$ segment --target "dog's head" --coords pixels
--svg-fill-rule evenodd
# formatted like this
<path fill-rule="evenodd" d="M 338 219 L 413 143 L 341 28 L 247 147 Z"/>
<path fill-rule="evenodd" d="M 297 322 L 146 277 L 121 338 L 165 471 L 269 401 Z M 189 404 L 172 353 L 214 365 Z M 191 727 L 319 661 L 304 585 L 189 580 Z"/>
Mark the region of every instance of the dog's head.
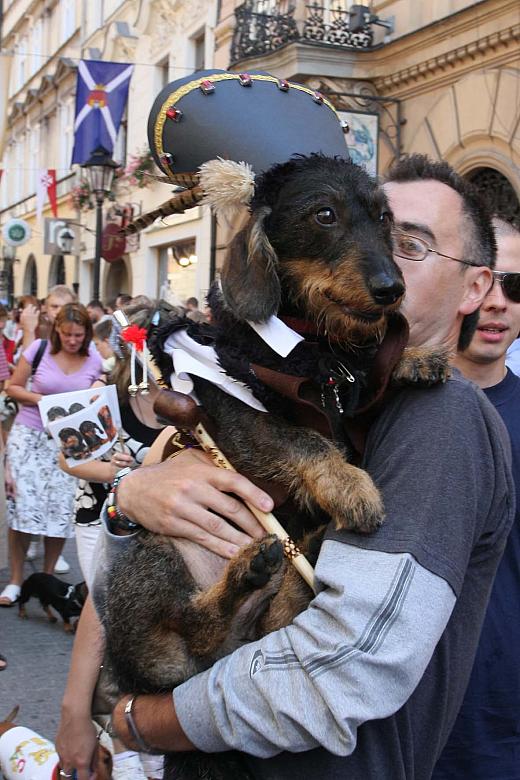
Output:
<path fill-rule="evenodd" d="M 84 606 L 86 599 L 88 595 L 88 588 L 85 581 L 83 581 L 74 586 L 73 599 L 75 601 L 82 607 Z"/>
<path fill-rule="evenodd" d="M 316 324 L 321 333 L 356 344 L 384 334 L 385 315 L 399 307 L 405 290 L 401 271 L 393 259 L 390 236 L 392 215 L 384 193 L 363 169 L 344 159 L 312 155 L 298 158 L 272 168 L 256 180 L 250 218 L 246 226 L 231 242 L 222 273 L 222 286 L 225 302 L 238 319 L 263 322 L 272 314 L 283 313 L 299 316 Z"/>

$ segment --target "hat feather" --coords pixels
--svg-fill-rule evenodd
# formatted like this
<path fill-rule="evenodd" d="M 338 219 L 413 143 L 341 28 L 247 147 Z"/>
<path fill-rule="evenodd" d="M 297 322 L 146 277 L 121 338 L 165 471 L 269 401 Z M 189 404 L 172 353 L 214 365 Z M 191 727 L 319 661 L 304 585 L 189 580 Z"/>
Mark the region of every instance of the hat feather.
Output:
<path fill-rule="evenodd" d="M 217 216 L 228 221 L 245 207 L 249 206 L 254 194 L 254 185 L 255 175 L 249 163 L 226 160 L 219 157 L 202 164 L 199 169 L 199 183 L 204 193 L 203 204 L 211 206 Z"/>

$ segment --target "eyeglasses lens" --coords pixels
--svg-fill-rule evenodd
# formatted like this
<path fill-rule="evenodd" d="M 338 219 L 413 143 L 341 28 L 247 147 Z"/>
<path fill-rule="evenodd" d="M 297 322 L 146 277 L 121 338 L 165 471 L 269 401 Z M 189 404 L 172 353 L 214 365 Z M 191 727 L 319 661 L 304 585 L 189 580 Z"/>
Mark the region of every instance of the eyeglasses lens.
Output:
<path fill-rule="evenodd" d="M 503 278 L 502 283 L 503 291 L 512 302 L 516 303 L 520 303 L 520 273 L 508 273 Z"/>
<path fill-rule="evenodd" d="M 420 261 L 424 259 L 425 253 L 425 245 L 419 240 L 412 236 L 401 234 L 396 232 L 392 234 L 392 242 L 394 255 L 415 261 Z"/>

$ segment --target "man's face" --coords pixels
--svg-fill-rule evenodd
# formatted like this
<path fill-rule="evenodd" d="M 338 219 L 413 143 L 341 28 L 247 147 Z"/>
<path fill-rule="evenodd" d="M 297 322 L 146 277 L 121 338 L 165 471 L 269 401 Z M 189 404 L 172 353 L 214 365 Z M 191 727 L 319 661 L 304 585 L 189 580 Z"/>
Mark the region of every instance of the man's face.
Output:
<path fill-rule="evenodd" d="M 402 270 L 406 285 L 406 293 L 401 309 L 410 324 L 410 344 L 414 346 L 432 346 L 441 344 L 455 348 L 457 343 L 463 317 L 478 308 L 490 284 L 490 273 L 488 269 L 469 267 L 430 252 L 423 261 L 418 262 L 398 257 L 394 258 Z M 433 249 L 456 258 L 472 260 L 464 255 L 464 239 L 468 231 L 467 220 L 463 212 L 463 202 L 459 194 L 443 183 L 433 180 L 408 182 L 389 182 L 384 185 L 397 227 L 405 232 L 422 239 Z"/>
<path fill-rule="evenodd" d="M 489 364 L 502 359 L 510 345 L 520 333 L 520 303 L 514 303 L 505 296 L 500 282 L 496 280 L 492 288 L 486 297 L 481 307 L 478 327 L 470 345 L 464 352 L 464 356 L 477 363 L 484 364 Z M 497 237 L 497 257 L 496 270 L 500 271 L 520 273 L 520 235 Z"/>
<path fill-rule="evenodd" d="M 96 324 L 100 319 L 103 313 L 96 307 L 93 307 L 87 306 L 87 311 L 90 319 L 93 324 Z"/>
<path fill-rule="evenodd" d="M 46 313 L 48 318 L 51 323 L 53 323 L 60 309 L 67 303 L 72 302 L 72 299 L 56 296 L 52 294 L 48 296 L 46 303 Z"/>

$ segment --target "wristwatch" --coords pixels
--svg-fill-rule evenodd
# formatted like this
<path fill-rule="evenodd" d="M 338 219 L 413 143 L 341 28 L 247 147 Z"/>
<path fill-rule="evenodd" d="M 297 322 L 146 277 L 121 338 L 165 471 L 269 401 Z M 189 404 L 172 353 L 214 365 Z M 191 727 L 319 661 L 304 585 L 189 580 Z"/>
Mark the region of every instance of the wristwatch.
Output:
<path fill-rule="evenodd" d="M 129 533 L 135 531 L 139 526 L 139 524 L 129 519 L 120 509 L 117 504 L 117 490 L 120 483 L 123 478 L 133 470 L 129 467 L 125 467 L 117 472 L 113 481 L 111 487 L 108 497 L 107 508 L 107 512 L 109 520 L 113 528 Z"/>

